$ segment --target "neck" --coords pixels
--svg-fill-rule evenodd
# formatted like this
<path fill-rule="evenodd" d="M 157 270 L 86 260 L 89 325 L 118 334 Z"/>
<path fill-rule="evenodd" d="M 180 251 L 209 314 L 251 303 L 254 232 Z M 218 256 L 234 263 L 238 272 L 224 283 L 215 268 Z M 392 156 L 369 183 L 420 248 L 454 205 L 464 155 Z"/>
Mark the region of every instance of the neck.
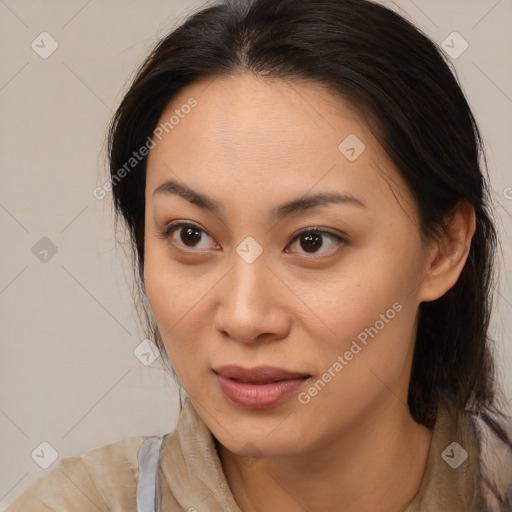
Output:
<path fill-rule="evenodd" d="M 387 405 L 376 410 L 348 432 L 337 435 L 335 439 L 323 439 L 308 451 L 286 456 L 256 459 L 249 465 L 242 463 L 239 457 L 219 444 L 219 454 L 227 480 L 235 500 L 243 512 L 262 511 L 310 511 L 339 510 L 345 512 L 354 512 L 364 510 L 378 510 L 382 512 L 394 512 L 405 509 L 418 492 L 426 467 L 432 436 L 432 431 L 414 422 L 406 407 L 395 398 L 392 409 Z"/>

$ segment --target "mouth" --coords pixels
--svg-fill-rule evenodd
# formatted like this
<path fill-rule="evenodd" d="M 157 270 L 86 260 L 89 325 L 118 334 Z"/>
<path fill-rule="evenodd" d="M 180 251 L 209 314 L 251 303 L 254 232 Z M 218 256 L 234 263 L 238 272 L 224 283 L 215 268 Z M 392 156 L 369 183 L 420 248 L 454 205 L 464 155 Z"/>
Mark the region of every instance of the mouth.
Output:
<path fill-rule="evenodd" d="M 248 369 L 239 366 L 229 365 L 213 369 L 221 390 L 230 403 L 244 409 L 266 409 L 278 406 L 286 401 L 303 386 L 304 382 L 311 378 L 310 374 L 290 371 L 276 367 L 264 366 Z"/>
<path fill-rule="evenodd" d="M 262 384 L 286 380 L 311 377 L 309 374 L 297 372 L 293 372 L 273 366 L 261 366 L 249 369 L 234 365 L 224 365 L 213 370 L 215 373 L 224 377 L 243 382 L 249 383 Z"/>

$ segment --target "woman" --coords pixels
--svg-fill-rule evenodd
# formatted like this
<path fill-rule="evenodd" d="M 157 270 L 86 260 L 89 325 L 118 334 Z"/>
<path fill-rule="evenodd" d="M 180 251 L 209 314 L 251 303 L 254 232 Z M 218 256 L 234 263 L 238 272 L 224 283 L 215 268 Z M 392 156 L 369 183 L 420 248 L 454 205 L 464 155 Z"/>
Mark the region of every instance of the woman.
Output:
<path fill-rule="evenodd" d="M 493 363 L 488 332 L 496 239 L 486 178 L 480 166 L 482 146 L 477 126 L 462 91 L 436 46 L 411 24 L 387 8 L 364 0 L 254 0 L 221 3 L 201 10 L 161 41 L 143 64 L 112 120 L 109 141 L 110 171 L 116 210 L 129 229 L 143 299 L 149 303 L 154 337 L 187 395 L 175 431 L 163 437 L 134 437 L 67 459 L 18 498 L 7 511 L 35 510 L 286 511 L 512 511 L 512 458 L 509 420 L 496 409 Z"/>

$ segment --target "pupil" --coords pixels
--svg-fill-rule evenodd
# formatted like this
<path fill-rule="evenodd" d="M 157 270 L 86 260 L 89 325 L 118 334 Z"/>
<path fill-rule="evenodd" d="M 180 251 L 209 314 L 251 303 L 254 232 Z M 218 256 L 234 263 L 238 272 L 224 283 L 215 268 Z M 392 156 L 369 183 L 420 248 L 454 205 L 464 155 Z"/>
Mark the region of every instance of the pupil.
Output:
<path fill-rule="evenodd" d="M 187 246 L 189 242 L 194 242 L 200 239 L 201 235 L 197 229 L 191 227 L 191 228 L 186 229 L 185 231 L 181 230 L 181 239 Z M 193 233 L 197 233 L 194 236 Z"/>
<path fill-rule="evenodd" d="M 322 243 L 321 239 L 322 235 L 320 234 L 308 234 L 303 236 L 302 240 L 305 241 L 305 245 L 301 243 L 301 247 L 307 252 L 314 252 L 315 249 L 319 249 L 322 245 Z M 321 242 L 318 244 L 319 240 Z"/>

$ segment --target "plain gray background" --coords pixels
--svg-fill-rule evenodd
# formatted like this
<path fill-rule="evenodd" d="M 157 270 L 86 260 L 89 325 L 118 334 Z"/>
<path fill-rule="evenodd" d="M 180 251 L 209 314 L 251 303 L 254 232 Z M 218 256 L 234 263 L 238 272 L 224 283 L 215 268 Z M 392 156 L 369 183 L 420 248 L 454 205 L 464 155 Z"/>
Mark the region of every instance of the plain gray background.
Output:
<path fill-rule="evenodd" d="M 61 459 L 133 435 L 161 434 L 173 430 L 180 409 L 176 386 L 159 358 L 147 367 L 132 354 L 145 337 L 132 304 L 130 264 L 115 239 L 110 194 L 103 200 L 94 199 L 93 190 L 107 178 L 104 156 L 105 129 L 135 70 L 155 42 L 204 2 L 177 0 L 90 0 L 56 1 L 0 0 L 0 30 L 2 65 L 0 72 L 1 142 L 0 222 L 2 237 L 2 263 L 0 271 L 1 344 L 0 375 L 0 511 L 42 474 L 53 469 L 59 458 L 45 471 L 30 454 L 52 452 L 43 442 L 49 443 Z M 508 0 L 402 0 L 383 3 L 401 12 L 440 44 L 456 30 L 468 44 L 468 48 L 453 61 L 485 138 L 500 231 L 505 252 L 492 328 L 506 400 L 512 399 L 512 348 L 510 341 L 512 311 L 510 234 L 512 206 L 511 140 L 512 118 L 512 31 L 512 3 Z M 30 46 L 34 40 L 39 52 L 51 50 L 51 40 L 40 33 L 47 31 L 59 46 L 48 58 L 43 58 Z M 462 40 L 454 40 L 455 50 L 462 48 Z"/>

